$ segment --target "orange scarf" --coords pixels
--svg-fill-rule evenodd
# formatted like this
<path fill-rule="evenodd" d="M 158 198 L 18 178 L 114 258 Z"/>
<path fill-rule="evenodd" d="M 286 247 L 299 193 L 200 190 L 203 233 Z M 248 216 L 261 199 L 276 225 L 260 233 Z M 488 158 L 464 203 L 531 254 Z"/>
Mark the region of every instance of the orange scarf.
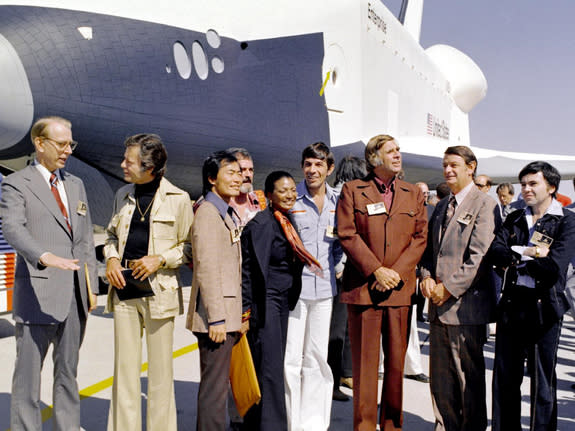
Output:
<path fill-rule="evenodd" d="M 277 221 L 278 220 L 287 239 L 296 256 L 304 263 L 309 270 L 319 277 L 323 278 L 323 271 L 319 262 L 305 248 L 297 232 L 285 214 L 276 209 L 272 212 Z"/>

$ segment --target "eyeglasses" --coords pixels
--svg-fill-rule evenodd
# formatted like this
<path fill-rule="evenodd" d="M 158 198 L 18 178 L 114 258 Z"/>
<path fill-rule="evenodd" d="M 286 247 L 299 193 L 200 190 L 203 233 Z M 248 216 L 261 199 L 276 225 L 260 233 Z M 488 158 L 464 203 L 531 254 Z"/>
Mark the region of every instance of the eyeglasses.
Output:
<path fill-rule="evenodd" d="M 487 187 L 487 184 L 475 183 L 475 184 L 478 188 L 482 188 Z"/>
<path fill-rule="evenodd" d="M 50 142 L 54 144 L 54 145 L 58 150 L 62 152 L 65 151 L 68 145 L 73 152 L 76 148 L 78 144 L 76 141 L 60 142 L 47 137 L 41 137 L 41 138 Z"/>

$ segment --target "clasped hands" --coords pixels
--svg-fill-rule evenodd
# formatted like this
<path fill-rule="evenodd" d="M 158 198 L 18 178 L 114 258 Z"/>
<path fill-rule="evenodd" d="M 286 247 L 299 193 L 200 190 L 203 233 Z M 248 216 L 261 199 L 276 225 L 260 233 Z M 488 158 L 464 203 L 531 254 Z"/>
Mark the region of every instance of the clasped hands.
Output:
<path fill-rule="evenodd" d="M 452 295 L 445 287 L 443 283 L 436 283 L 430 276 L 420 282 L 420 287 L 422 292 L 424 296 L 430 299 L 435 305 L 440 306 L 444 304 Z"/>
<path fill-rule="evenodd" d="M 400 283 L 401 279 L 399 275 L 394 269 L 388 268 L 382 266 L 375 270 L 373 274 L 376 279 L 376 283 L 371 287 L 380 291 L 385 291 L 390 290 L 397 286 Z"/>
<path fill-rule="evenodd" d="M 144 280 L 157 271 L 162 266 L 162 260 L 161 256 L 155 255 L 145 256 L 139 259 L 131 261 L 130 267 L 133 277 L 142 280 Z M 111 284 L 118 289 L 123 289 L 126 283 L 122 272 L 123 268 L 119 259 L 114 257 L 107 260 L 106 267 L 106 276 Z"/>

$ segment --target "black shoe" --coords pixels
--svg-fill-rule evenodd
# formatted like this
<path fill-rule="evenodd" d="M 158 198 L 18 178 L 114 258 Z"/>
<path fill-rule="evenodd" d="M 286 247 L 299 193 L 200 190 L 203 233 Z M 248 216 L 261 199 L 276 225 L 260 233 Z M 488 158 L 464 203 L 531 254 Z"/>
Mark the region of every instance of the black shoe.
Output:
<path fill-rule="evenodd" d="M 339 389 L 334 389 L 332 399 L 336 401 L 349 401 L 350 399 L 350 397 L 344 393 L 338 388 Z"/>
<path fill-rule="evenodd" d="M 229 425 L 228 431 L 242 431 L 243 429 L 243 423 L 241 422 L 233 422 L 231 421 Z"/>
<path fill-rule="evenodd" d="M 412 375 L 404 375 L 405 378 L 414 380 L 420 382 L 425 383 L 429 383 L 430 381 L 429 377 L 426 375 L 422 373 L 418 374 Z"/>

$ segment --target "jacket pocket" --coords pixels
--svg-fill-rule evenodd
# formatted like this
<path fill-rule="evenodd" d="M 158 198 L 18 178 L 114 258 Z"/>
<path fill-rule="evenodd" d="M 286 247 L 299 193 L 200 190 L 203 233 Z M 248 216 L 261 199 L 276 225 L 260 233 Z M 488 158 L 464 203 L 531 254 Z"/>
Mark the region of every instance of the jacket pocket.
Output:
<path fill-rule="evenodd" d="M 152 226 L 153 237 L 160 239 L 176 239 L 176 217 L 170 214 L 160 214 L 155 215 L 153 219 Z"/>

